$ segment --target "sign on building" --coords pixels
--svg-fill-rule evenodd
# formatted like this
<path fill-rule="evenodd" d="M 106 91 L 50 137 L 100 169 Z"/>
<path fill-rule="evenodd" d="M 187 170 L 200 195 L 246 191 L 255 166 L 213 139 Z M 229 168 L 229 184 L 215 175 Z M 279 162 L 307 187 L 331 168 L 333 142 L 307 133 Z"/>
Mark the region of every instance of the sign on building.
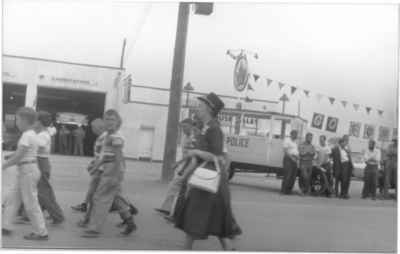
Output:
<path fill-rule="evenodd" d="M 313 128 L 322 129 L 323 124 L 325 115 L 318 113 L 314 113 L 311 125 Z"/>
<path fill-rule="evenodd" d="M 338 118 L 334 117 L 329 117 L 327 118 L 326 131 L 335 132 L 336 132 L 338 125 Z"/>

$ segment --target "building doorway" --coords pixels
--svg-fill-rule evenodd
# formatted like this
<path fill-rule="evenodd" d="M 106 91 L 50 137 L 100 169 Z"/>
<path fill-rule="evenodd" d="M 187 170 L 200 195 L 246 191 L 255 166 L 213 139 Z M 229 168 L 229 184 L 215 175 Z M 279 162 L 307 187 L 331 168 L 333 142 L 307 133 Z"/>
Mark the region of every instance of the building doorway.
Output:
<path fill-rule="evenodd" d="M 2 126 L 2 134 L 3 138 L 2 147 L 5 150 L 15 150 L 20 133 L 16 126 L 15 118 L 15 114 L 18 108 L 25 106 L 26 89 L 26 85 L 17 84 L 11 83 L 3 83 L 3 104 L 2 117 L 3 121 Z"/>
<path fill-rule="evenodd" d="M 84 131 L 83 146 L 84 155 L 89 156 L 93 156 L 93 147 L 95 140 L 97 137 L 92 131 L 90 123 L 97 118 L 102 118 L 104 112 L 106 95 L 105 93 L 80 90 L 72 90 L 56 88 L 42 87 L 38 87 L 37 96 L 37 111 L 42 110 L 47 111 L 52 114 L 54 122 L 56 122 L 57 116 L 61 113 L 75 113 L 85 115 L 89 125 L 82 127 Z M 65 124 L 68 130 L 67 139 L 68 140 L 67 149 L 61 149 L 60 134 L 58 130 L 55 139 L 55 152 L 58 153 L 62 152 L 68 155 L 74 153 L 74 143 L 77 137 L 73 135 L 78 132 L 79 124 L 70 124 Z M 55 124 L 57 129 L 60 130 L 62 124 Z"/>

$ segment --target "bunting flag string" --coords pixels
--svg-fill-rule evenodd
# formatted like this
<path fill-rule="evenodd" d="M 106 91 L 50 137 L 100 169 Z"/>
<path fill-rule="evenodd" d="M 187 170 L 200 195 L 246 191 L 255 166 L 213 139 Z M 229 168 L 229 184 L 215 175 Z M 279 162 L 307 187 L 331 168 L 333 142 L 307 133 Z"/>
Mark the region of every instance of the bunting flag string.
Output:
<path fill-rule="evenodd" d="M 299 89 L 304 93 L 306 97 L 310 97 L 311 92 L 310 90 L 302 89 L 301 87 L 293 86 L 286 84 L 282 82 L 276 81 L 278 84 L 279 89 L 281 90 L 286 86 L 290 86 L 291 95 L 295 94 Z M 340 102 L 343 107 L 346 108 L 349 103 L 350 105 L 350 102 L 345 100 L 340 100 L 334 97 L 330 97 L 322 94 L 316 93 L 315 92 L 315 97 L 318 101 L 319 102 L 325 97 L 329 99 L 331 105 L 334 105 L 336 101 Z M 274 80 L 271 79 L 267 77 L 265 77 L 267 87 L 271 86 Z M 360 104 L 352 103 L 353 107 L 355 111 L 359 110 L 361 106 Z M 255 81 L 256 83 L 259 79 L 261 75 L 256 74 L 252 74 Z M 374 108 L 381 117 L 385 111 L 378 109 Z M 365 106 L 366 111 L 369 115 L 372 109 L 372 107 L 367 107 Z M 254 88 L 249 84 L 247 88 L 247 90 L 254 91 Z M 312 92 L 312 93 L 314 97 L 314 92 Z"/>
<path fill-rule="evenodd" d="M 271 84 L 273 80 L 268 78 L 266 79 L 267 83 L 268 88 Z"/>
<path fill-rule="evenodd" d="M 260 76 L 256 74 L 253 74 L 253 75 L 255 82 L 257 82 Z"/>
<path fill-rule="evenodd" d="M 291 94 L 293 95 L 297 89 L 297 87 L 293 86 L 291 86 Z"/>

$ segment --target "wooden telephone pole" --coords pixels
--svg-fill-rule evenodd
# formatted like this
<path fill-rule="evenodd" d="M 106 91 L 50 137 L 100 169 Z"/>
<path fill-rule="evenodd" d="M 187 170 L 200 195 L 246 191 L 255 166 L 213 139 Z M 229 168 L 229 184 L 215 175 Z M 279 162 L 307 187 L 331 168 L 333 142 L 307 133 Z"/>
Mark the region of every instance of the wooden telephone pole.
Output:
<path fill-rule="evenodd" d="M 174 172 L 172 166 L 176 160 L 176 156 L 179 118 L 181 105 L 181 99 L 183 83 L 183 79 L 185 59 L 186 45 L 189 16 L 189 11 L 190 3 L 186 2 L 180 2 L 179 5 L 177 30 L 175 44 L 173 63 L 172 76 L 170 86 L 169 105 L 167 125 L 166 138 L 165 142 L 163 163 L 161 181 L 169 181 L 172 177 Z"/>

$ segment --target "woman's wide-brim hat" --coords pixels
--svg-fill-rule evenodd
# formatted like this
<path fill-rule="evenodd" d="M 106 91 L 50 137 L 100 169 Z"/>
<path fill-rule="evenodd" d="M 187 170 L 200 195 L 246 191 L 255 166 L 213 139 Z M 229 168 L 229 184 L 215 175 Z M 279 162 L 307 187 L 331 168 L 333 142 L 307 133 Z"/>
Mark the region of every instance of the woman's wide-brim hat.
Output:
<path fill-rule="evenodd" d="M 222 100 L 219 97 L 219 96 L 212 92 L 205 96 L 199 97 L 198 96 L 198 100 L 202 101 L 208 105 L 206 106 L 209 106 L 213 112 L 217 114 L 218 113 L 224 108 L 224 104 Z"/>

